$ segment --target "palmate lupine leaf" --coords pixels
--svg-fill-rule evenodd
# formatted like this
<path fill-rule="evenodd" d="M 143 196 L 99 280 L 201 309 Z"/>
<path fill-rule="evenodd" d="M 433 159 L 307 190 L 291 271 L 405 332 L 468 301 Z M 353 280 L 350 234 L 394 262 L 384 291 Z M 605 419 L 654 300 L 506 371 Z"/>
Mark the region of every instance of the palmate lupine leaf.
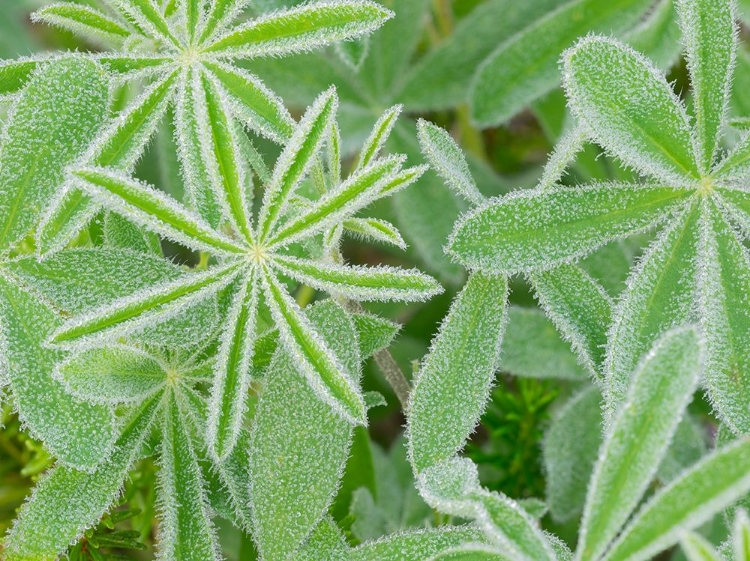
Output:
<path fill-rule="evenodd" d="M 363 543 L 350 551 L 350 561 L 388 561 L 421 560 L 428 559 L 441 551 L 455 547 L 465 543 L 478 542 L 483 541 L 483 534 L 479 529 L 473 526 L 443 526 L 439 528 L 418 530 L 393 534 L 377 540 Z"/>
<path fill-rule="evenodd" d="M 679 6 L 678 12 L 690 75 L 696 121 L 696 129 L 699 154 L 699 164 L 702 174 L 710 171 L 725 121 L 730 93 L 731 79 L 735 59 L 737 30 L 734 23 L 735 17 L 734 2 L 725 0 L 678 0 Z"/>
<path fill-rule="evenodd" d="M 0 242 L 5 249 L 11 247 L 27 234 L 37 220 L 42 209 L 46 208 L 56 189 L 63 179 L 65 169 L 85 148 L 88 141 L 100 127 L 106 114 L 109 95 L 104 71 L 97 64 L 79 57 L 72 57 L 50 63 L 40 68 L 26 85 L 20 98 L 16 101 L 0 141 L 0 158 L 4 162 L 0 169 Z"/>
<path fill-rule="evenodd" d="M 750 432 L 750 411 L 747 406 L 750 399 L 750 378 L 747 373 L 750 367 L 749 330 L 748 317 L 744 312 L 747 308 L 750 291 L 750 259 L 745 248 L 714 203 L 708 201 L 709 209 L 704 215 L 704 222 L 701 226 L 702 237 L 699 258 L 702 265 L 699 275 L 699 302 L 701 322 L 706 335 L 707 357 L 705 380 L 714 407 L 724 421 L 737 435 Z"/>
<path fill-rule="evenodd" d="M 695 390 L 702 365 L 702 344 L 694 329 L 684 329 L 666 333 L 654 346 L 633 376 L 627 396 L 608 428 L 590 484 L 577 548 L 579 559 L 598 559 L 641 499 L 666 452 L 683 413 Z"/>
<path fill-rule="evenodd" d="M 104 244 L 107 248 L 111 248 L 131 250 L 138 252 L 151 254 L 157 256 L 163 256 L 162 250 L 159 238 L 152 232 L 143 230 L 121 216 L 114 213 L 106 213 L 102 227 L 102 235 L 104 240 Z"/>
<path fill-rule="evenodd" d="M 438 511 L 466 518 L 475 519 L 477 524 L 484 532 L 489 541 L 500 547 L 509 558 L 520 561 L 534 561 L 555 560 L 555 555 L 541 531 L 536 526 L 532 518 L 516 503 L 503 495 L 486 491 L 480 487 L 476 467 L 469 459 L 454 457 L 448 460 L 433 465 L 421 473 L 417 483 L 420 493 L 427 503 Z"/>
<path fill-rule="evenodd" d="M 677 542 L 685 531 L 695 528 L 709 520 L 718 512 L 746 494 L 750 488 L 750 473 L 746 470 L 750 456 L 750 442 L 746 437 L 737 442 L 719 449 L 707 456 L 651 498 L 626 527 L 603 559 L 607 561 L 644 561 Z"/>
<path fill-rule="evenodd" d="M 530 101 L 552 90 L 559 83 L 558 61 L 563 51 L 578 37 L 593 32 L 621 33 L 636 24 L 652 5 L 652 1 L 644 0 L 630 1 L 620 0 L 604 3 L 593 0 L 572 0 L 547 13 L 502 44 L 481 64 L 474 77 L 470 96 L 473 118 L 480 124 L 485 126 L 499 124 L 507 120 L 520 110 Z"/>
<path fill-rule="evenodd" d="M 400 104 L 386 111 L 378 120 L 375 124 L 370 134 L 364 143 L 357 161 L 357 170 L 361 169 L 367 166 L 377 157 L 387 141 L 403 108 Z"/>
<path fill-rule="evenodd" d="M 415 473 L 419 473 L 430 466 L 449 458 L 461 449 L 476 425 L 489 395 L 504 329 L 507 293 L 507 280 L 501 276 L 475 272 L 470 277 L 465 287 L 453 304 L 418 373 L 407 409 L 410 459 Z"/>
<path fill-rule="evenodd" d="M 126 476 L 132 465 L 140 456 L 142 445 L 148 436 L 161 403 L 157 396 L 147 400 L 133 411 L 125 420 L 115 443 L 114 451 L 107 460 L 98 465 L 91 474 L 62 465 L 54 468 L 41 479 L 27 501 L 22 507 L 10 532 L 4 543 L 5 558 L 9 561 L 26 561 L 30 559 L 41 561 L 53 561 L 87 529 L 95 525 L 116 500 Z"/>
<path fill-rule="evenodd" d="M 595 141 L 629 166 L 647 175 L 659 178 L 671 184 L 680 185 L 686 176 L 697 179 L 699 175 L 691 129 L 685 109 L 661 73 L 644 57 L 618 42 L 602 37 L 591 37 L 582 40 L 564 55 L 564 84 L 572 112 L 585 126 L 589 134 Z M 629 92 L 625 98 L 621 92 Z"/>
<path fill-rule="evenodd" d="M 111 452 L 114 435 L 112 413 L 108 408 L 87 404 L 70 397 L 59 382 L 52 377 L 55 364 L 65 357 L 61 351 L 44 347 L 44 340 L 60 323 L 56 315 L 33 295 L 23 290 L 3 276 L 0 276 L 0 323 L 2 327 L 2 368 L 11 390 L 21 420 L 30 434 L 44 442 L 46 448 L 64 464 L 78 469 L 91 470 Z"/>
<path fill-rule="evenodd" d="M 448 249 L 452 256 L 468 267 L 497 272 L 527 272 L 546 269 L 585 256 L 609 241 L 648 229 L 682 207 L 692 192 L 668 187 L 613 184 L 581 187 L 559 187 L 554 190 L 526 190 L 514 192 L 496 201 L 490 201 L 464 216 L 456 225 L 448 244 Z"/>
<path fill-rule="evenodd" d="M 201 561 L 221 558 L 217 536 L 211 520 L 201 472 L 176 396 L 171 392 L 165 407 L 160 448 L 158 477 L 160 518 L 158 552 L 157 558 L 165 561 L 174 559 Z"/>
<path fill-rule="evenodd" d="M 679 326 L 694 321 L 694 295 L 696 284 L 696 265 L 698 246 L 698 205 L 694 204 L 653 242 L 628 280 L 629 289 L 617 304 L 608 338 L 607 355 L 605 363 L 605 409 L 607 419 L 618 408 L 624 397 L 631 377 L 640 359 L 651 347 L 660 334 Z"/>
<path fill-rule="evenodd" d="M 353 426 L 334 413 L 328 405 L 321 403 L 300 370 L 298 358 L 284 349 L 279 348 L 270 367 L 254 419 L 250 447 L 250 476 L 254 536 L 264 559 L 289 559 L 322 517 L 332 501 L 345 465 Z M 352 384 L 359 385 L 360 363 L 356 333 L 351 322 L 343 310 L 330 301 L 311 308 L 307 321 L 326 336 L 325 344 L 335 351 Z"/>

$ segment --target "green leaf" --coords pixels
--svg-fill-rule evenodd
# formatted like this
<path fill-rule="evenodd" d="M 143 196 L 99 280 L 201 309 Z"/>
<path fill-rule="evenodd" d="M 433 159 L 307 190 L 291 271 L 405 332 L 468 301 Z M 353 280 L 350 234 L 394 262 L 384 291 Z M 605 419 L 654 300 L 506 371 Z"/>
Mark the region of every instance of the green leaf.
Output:
<path fill-rule="evenodd" d="M 702 367 L 702 344 L 695 330 L 689 328 L 669 332 L 659 339 L 644 358 L 634 375 L 626 398 L 608 428 L 590 484 L 577 548 L 581 559 L 599 559 L 640 501 L 665 455 L 685 409 L 692 399 Z"/>
<path fill-rule="evenodd" d="M 103 40 L 104 44 L 111 43 L 118 44 L 131 35 L 130 31 L 103 13 L 91 7 L 67 2 L 60 2 L 44 7 L 31 14 L 32 22 L 40 22 L 59 27 L 88 38 Z"/>
<path fill-rule="evenodd" d="M 255 271 L 241 280 L 242 288 L 236 293 L 227 318 L 217 359 L 212 388 L 208 425 L 208 441 L 210 449 L 217 459 L 222 460 L 230 454 L 236 443 L 243 425 L 247 407 L 247 399 L 249 390 L 254 338 L 256 328 L 258 301 L 258 285 Z"/>
<path fill-rule="evenodd" d="M 126 249 L 76 248 L 58 252 L 40 261 L 34 256 L 19 257 L 2 265 L 21 283 L 49 302 L 54 307 L 72 314 L 79 314 L 112 302 L 120 298 L 148 290 L 159 284 L 179 279 L 186 274 L 180 267 L 163 258 Z M 127 263 L 127 271 L 120 272 L 122 263 Z"/>
<path fill-rule="evenodd" d="M 230 507 L 234 510 L 235 524 L 249 534 L 251 533 L 252 517 L 250 490 L 250 444 L 250 436 L 248 431 L 243 428 L 232 451 L 220 464 L 212 464 L 216 470 L 229 498 Z"/>
<path fill-rule="evenodd" d="M 675 0 L 661 0 L 641 24 L 633 28 L 626 36 L 627 43 L 637 51 L 644 54 L 659 68 L 665 71 L 669 70 L 680 58 L 682 47 L 680 43 L 680 30 L 675 5 Z"/>
<path fill-rule="evenodd" d="M 375 30 L 391 17 L 393 13 L 368 0 L 337 0 L 333 2 L 318 2 L 270 14 L 262 18 L 257 18 L 226 33 L 206 48 L 207 52 L 219 53 L 223 56 L 248 58 L 253 57 L 279 55 L 306 51 L 325 45 L 362 36 Z"/>
<path fill-rule="evenodd" d="M 203 480 L 195 452 L 175 395 L 169 397 L 162 426 L 162 436 L 159 469 L 158 473 L 160 510 L 159 559 L 167 560 L 178 559 L 188 561 L 220 560 L 218 537 L 211 521 Z"/>
<path fill-rule="evenodd" d="M 410 457 L 415 473 L 419 473 L 430 466 L 449 458 L 462 448 L 478 421 L 490 392 L 503 333 L 508 287 L 505 277 L 478 272 L 471 275 L 465 287 L 454 302 L 417 374 L 407 410 Z"/>
<path fill-rule="evenodd" d="M 581 268 L 574 265 L 562 265 L 545 272 L 532 274 L 530 278 L 541 305 L 565 338 L 570 341 L 581 362 L 592 374 L 596 379 L 603 380 L 603 367 L 607 334 L 612 318 L 612 301 L 600 284 Z"/>
<path fill-rule="evenodd" d="M 197 43 L 204 44 L 210 40 L 215 34 L 220 32 L 240 15 L 249 2 L 249 0 L 211 0 L 210 5 Z"/>
<path fill-rule="evenodd" d="M 558 62 L 561 55 L 577 38 L 593 32 L 620 34 L 637 23 L 653 3 L 649 0 L 615 0 L 603 3 L 597 0 L 569 0 L 554 10 L 548 11 L 504 42 L 482 63 L 475 74 L 470 95 L 473 118 L 482 126 L 497 125 L 510 119 L 528 103 L 553 89 L 559 82 Z M 622 78 L 621 74 L 612 78 Z"/>
<path fill-rule="evenodd" d="M 109 408 L 87 404 L 73 398 L 65 392 L 63 386 L 52 377 L 55 364 L 63 359 L 64 355 L 60 351 L 48 349 L 43 342 L 60 323 L 55 315 L 37 298 L 0 276 L 0 321 L 2 325 L 2 368 L 7 379 L 21 420 L 32 436 L 42 441 L 48 450 L 64 464 L 78 469 L 91 470 L 111 452 L 114 437 L 112 413 Z"/>
<path fill-rule="evenodd" d="M 402 106 L 398 105 L 387 110 L 378 120 L 375 124 L 370 134 L 363 144 L 362 148 L 360 152 L 355 171 L 361 170 L 369 165 L 377 157 L 387 141 L 403 108 Z"/>
<path fill-rule="evenodd" d="M 556 558 L 547 541 L 533 518 L 526 513 L 517 503 L 498 493 L 491 493 L 481 488 L 476 467 L 470 460 L 456 456 L 425 469 L 420 475 L 417 484 L 421 494 L 428 504 L 440 512 L 466 518 L 473 518 L 492 543 L 499 546 L 509 558 L 521 561 L 551 561 Z"/>
<path fill-rule="evenodd" d="M 80 168 L 71 172 L 89 194 L 108 208 L 155 232 L 162 234 L 189 247 L 227 254 L 245 253 L 247 248 L 215 230 L 192 212 L 161 192 L 150 186 L 115 170 L 102 168 Z"/>
<path fill-rule="evenodd" d="M 711 519 L 714 515 L 750 491 L 750 472 L 746 469 L 750 458 L 750 442 L 747 438 L 713 452 L 669 485 L 658 492 L 635 516 L 603 559 L 607 561 L 645 561 L 677 542 L 683 532 L 697 527 Z"/>
<path fill-rule="evenodd" d="M 394 534 L 378 540 L 363 543 L 352 550 L 350 554 L 350 561 L 423 561 L 440 552 L 466 543 L 482 541 L 483 537 L 482 532 L 474 526 L 466 525 L 464 526 L 443 526 L 439 528 L 423 529 Z"/>
<path fill-rule="evenodd" d="M 351 218 L 343 222 L 343 227 L 347 232 L 354 233 L 356 237 L 362 238 L 369 240 L 395 245 L 401 249 L 406 249 L 406 243 L 399 232 L 394 225 L 386 221 L 373 218 Z"/>
<path fill-rule="evenodd" d="M 734 557 L 735 561 L 747 561 L 750 557 L 750 521 L 746 509 L 739 509 L 736 511 L 732 531 L 732 540 Z"/>
<path fill-rule="evenodd" d="M 52 62 L 40 68 L 29 81 L 15 105 L 0 144 L 0 159 L 4 164 L 0 169 L 0 243 L 4 248 L 11 247 L 24 237 L 39 219 L 40 213 L 49 203 L 65 176 L 65 168 L 76 159 L 105 119 L 108 101 L 108 90 L 104 72 L 97 64 L 79 57 L 73 57 Z"/>
<path fill-rule="evenodd" d="M 369 166 L 351 176 L 337 188 L 328 192 L 298 216 L 286 223 L 269 239 L 268 246 L 286 245 L 294 241 L 311 236 L 349 217 L 379 198 L 387 196 L 396 190 L 403 189 L 418 179 L 425 170 L 423 167 L 411 168 L 398 172 L 404 158 L 388 157 L 374 162 Z"/>
<path fill-rule="evenodd" d="M 678 0 L 678 13 L 691 83 L 696 122 L 697 143 L 700 151 L 698 158 L 701 172 L 706 173 L 711 169 L 725 121 L 731 89 L 731 81 L 735 58 L 737 31 L 734 21 L 735 17 L 734 3 L 726 0 Z"/>
<path fill-rule="evenodd" d="M 741 240 L 713 202 L 708 202 L 701 228 L 703 236 L 701 243 L 699 285 L 699 312 L 701 324 L 706 336 L 707 356 L 705 383 L 712 404 L 722 421 L 737 434 L 744 434 L 750 431 L 750 411 L 747 406 L 750 401 L 750 321 L 745 313 L 750 291 L 750 258 Z"/>
<path fill-rule="evenodd" d="M 165 365 L 147 353 L 136 348 L 120 345 L 86 350 L 67 359 L 56 367 L 54 377 L 63 384 L 68 392 L 82 400 L 97 403 L 141 403 L 150 396 L 164 387 L 168 379 L 168 375 Z"/>
<path fill-rule="evenodd" d="M 546 479 L 546 499 L 552 516 L 555 521 L 561 523 L 568 521 L 583 512 L 589 480 L 595 464 L 602 439 L 601 427 L 602 421 L 600 392 L 595 387 L 589 387 L 572 398 L 561 408 L 553 419 L 542 441 L 542 449 Z"/>
<path fill-rule="evenodd" d="M 272 257 L 272 265 L 283 273 L 311 287 L 334 294 L 340 294 L 357 301 L 372 300 L 422 301 L 442 292 L 442 288 L 435 280 L 415 269 L 407 270 L 384 266 L 362 266 L 340 265 L 279 255 Z"/>
<path fill-rule="evenodd" d="M 338 107 L 338 99 L 332 87 L 318 97 L 302 118 L 278 159 L 270 182 L 265 190 L 263 202 L 258 221 L 259 241 L 265 241 L 282 214 L 295 189 L 309 170 L 320 148 L 327 137 Z"/>
<path fill-rule="evenodd" d="M 149 290 L 116 300 L 111 303 L 68 320 L 55 330 L 50 339 L 51 344 L 64 347 L 72 347 L 89 346 L 99 341 L 117 337 L 141 329 L 166 318 L 172 317 L 184 307 L 192 305 L 209 297 L 228 284 L 240 273 L 240 266 L 229 263 L 204 272 L 190 274 L 171 282 L 162 284 Z"/>
<path fill-rule="evenodd" d="M 216 229 L 222 220 L 222 210 L 219 203 L 214 196 L 214 190 L 205 188 L 213 183 L 203 153 L 203 146 L 205 133 L 205 93 L 202 87 L 198 70 L 193 68 L 185 68 L 181 74 L 174 116 L 177 146 L 184 183 L 185 200 L 207 223 Z"/>
<path fill-rule="evenodd" d="M 179 41 L 173 34 L 170 26 L 162 13 L 152 0 L 115 0 L 116 7 L 127 16 L 129 20 L 147 36 L 173 45 L 179 49 L 181 46 Z"/>
<path fill-rule="evenodd" d="M 104 240 L 104 245 L 108 248 L 131 250 L 163 257 L 161 243 L 157 235 L 152 232 L 145 231 L 119 215 L 111 212 L 106 214 L 102 229 Z"/>
<path fill-rule="evenodd" d="M 143 444 L 149 434 L 153 419 L 160 406 L 160 400 L 154 396 L 129 413 L 122 427 L 111 456 L 91 473 L 80 471 L 62 465 L 53 468 L 38 482 L 32 494 L 22 507 L 4 544 L 4 552 L 6 561 L 53 561 L 88 529 L 98 522 L 103 514 L 112 506 L 116 499 L 129 470 L 138 458 Z"/>
<path fill-rule="evenodd" d="M 353 426 L 321 401 L 299 367 L 300 361 L 295 354 L 280 348 L 275 355 L 265 379 L 265 384 L 257 408 L 251 435 L 250 472 L 254 536 L 263 558 L 277 560 L 292 559 L 294 552 L 322 518 L 335 495 L 346 462 Z M 331 301 L 311 308 L 306 322 L 326 336 L 325 343 L 340 359 L 345 368 L 356 379 L 359 373 L 359 357 L 356 335 L 351 322 L 343 311 Z"/>
<path fill-rule="evenodd" d="M 276 141 L 286 141 L 292 134 L 295 123 L 281 100 L 256 77 L 249 73 L 219 62 L 208 62 L 204 65 L 220 83 L 237 114 L 242 116 L 243 124 Z"/>
<path fill-rule="evenodd" d="M 484 200 L 484 196 L 479 192 L 462 151 L 447 131 L 424 120 L 419 120 L 417 125 L 420 145 L 423 153 L 431 166 L 456 193 L 462 196 L 469 202 L 473 204 L 481 204 Z"/>
<path fill-rule="evenodd" d="M 329 343 L 321 338 L 314 326 L 303 314 L 296 302 L 288 295 L 275 277 L 265 269 L 263 276 L 264 291 L 282 340 L 289 353 L 293 356 L 296 367 L 303 373 L 318 398 L 329 405 L 346 420 L 355 424 L 366 424 L 366 410 L 360 389 L 354 375 L 332 350 Z"/>
<path fill-rule="evenodd" d="M 684 183 L 685 178 L 695 179 L 700 176 L 689 121 L 684 107 L 661 72 L 641 55 L 619 42 L 601 37 L 588 37 L 564 54 L 564 83 L 572 112 L 586 127 L 588 132 L 595 141 L 614 154 L 627 165 L 643 173 L 669 182 Z"/>
<path fill-rule="evenodd" d="M 515 376 L 523 377 L 580 380 L 586 379 L 586 373 L 579 363 L 576 356 L 571 352 L 570 345 L 561 338 L 553 324 L 545 316 L 539 309 L 511 306 L 508 311 L 508 320 L 509 324 L 503 344 L 503 350 L 498 363 L 498 368 Z"/>
<path fill-rule="evenodd" d="M 331 516 L 325 516 L 316 527 L 303 544 L 295 553 L 295 561 L 317 561 L 322 558 L 333 559 L 348 559 L 349 548 L 343 535 L 341 530 Z"/>
<path fill-rule="evenodd" d="M 508 560 L 503 551 L 495 547 L 482 544 L 465 544 L 442 552 L 430 558 L 429 561 L 506 561 Z"/>
<path fill-rule="evenodd" d="M 4 60 L 0 61 L 0 97 L 14 94 L 21 90 L 43 61 L 36 58 L 20 58 L 12 60 Z"/>
<path fill-rule="evenodd" d="M 605 363 L 605 419 L 607 423 L 624 398 L 632 376 L 641 357 L 647 353 L 659 336 L 669 330 L 695 321 L 694 315 L 699 211 L 698 205 L 693 205 L 652 243 L 628 280 L 629 289 L 614 310 L 612 326 L 608 336 L 607 355 Z"/>
<path fill-rule="evenodd" d="M 249 192 L 252 188 L 245 170 L 240 142 L 236 135 L 245 133 L 236 127 L 228 116 L 229 109 L 215 83 L 203 74 L 202 79 L 202 88 L 205 104 L 205 115 L 199 114 L 198 120 L 203 126 L 201 137 L 203 160 L 207 163 L 208 175 L 211 180 L 209 187 L 213 189 L 215 198 L 221 203 L 236 229 L 242 234 L 246 242 L 252 243 L 253 238 L 251 220 L 248 209 Z"/>
<path fill-rule="evenodd" d="M 467 267 L 497 272 L 527 272 L 547 269 L 583 257 L 610 241 L 646 230 L 683 206 L 692 191 L 656 186 L 636 186 L 624 184 L 613 184 L 578 187 L 559 187 L 553 190 L 518 190 L 496 201 L 491 201 L 464 216 L 458 222 L 448 243 L 448 252 Z"/>
<path fill-rule="evenodd" d="M 401 327 L 400 325 L 384 318 L 367 313 L 350 315 L 353 321 L 358 334 L 361 356 L 363 360 L 370 357 L 376 351 L 388 347 L 398 333 Z"/>
<path fill-rule="evenodd" d="M 700 535 L 693 532 L 687 532 L 680 540 L 681 547 L 688 561 L 721 561 L 723 559 L 708 541 Z"/>

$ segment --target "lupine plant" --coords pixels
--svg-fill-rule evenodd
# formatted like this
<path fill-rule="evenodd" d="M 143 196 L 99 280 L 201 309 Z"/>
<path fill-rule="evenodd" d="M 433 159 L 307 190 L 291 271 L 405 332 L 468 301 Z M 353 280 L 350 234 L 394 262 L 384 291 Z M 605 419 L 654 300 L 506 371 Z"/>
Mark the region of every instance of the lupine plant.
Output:
<path fill-rule="evenodd" d="M 750 59 L 740 40 L 749 6 L 730 0 L 486 0 L 480 1 L 370 0 L 99 0 L 53 3 L 25 0 L 12 10 L 34 23 L 33 33 L 0 21 L 3 36 L 26 38 L 0 43 L 0 69 L 0 470 L 0 558 L 10 561 L 119 559 L 317 561 L 642 561 L 681 555 L 692 561 L 750 561 L 750 315 L 750 192 Z M 76 48 L 29 55 L 43 43 Z M 546 163 L 534 153 L 553 144 Z"/>

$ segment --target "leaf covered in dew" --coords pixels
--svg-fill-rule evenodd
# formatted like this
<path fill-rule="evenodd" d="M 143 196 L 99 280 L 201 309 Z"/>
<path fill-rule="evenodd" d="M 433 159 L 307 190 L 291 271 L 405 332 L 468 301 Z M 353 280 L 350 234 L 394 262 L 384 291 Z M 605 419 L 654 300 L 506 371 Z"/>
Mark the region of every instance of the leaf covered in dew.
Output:
<path fill-rule="evenodd" d="M 458 261 L 468 267 L 500 273 L 523 272 L 549 269 L 585 256 L 612 240 L 646 230 L 683 206 L 690 195 L 691 191 L 659 186 L 636 186 L 616 183 L 609 185 L 599 185 L 580 187 L 559 187 L 553 190 L 521 190 L 488 202 L 463 216 L 457 223 L 448 243 L 448 251 Z"/>
<path fill-rule="evenodd" d="M 130 31 L 106 14 L 92 7 L 68 2 L 59 2 L 44 7 L 33 13 L 32 18 L 33 22 L 42 22 L 68 30 L 94 40 L 102 41 L 105 45 L 112 43 L 116 44 L 121 42 L 131 35 Z"/>
<path fill-rule="evenodd" d="M 406 243 L 395 226 L 387 221 L 373 218 L 354 218 L 344 221 L 343 226 L 347 232 L 364 239 L 395 245 L 401 249 L 406 249 Z"/>
<path fill-rule="evenodd" d="M 39 219 L 42 210 L 46 208 L 58 187 L 63 183 L 65 168 L 83 152 L 91 138 L 102 124 L 106 115 L 109 93 L 103 69 L 95 63 L 79 57 L 70 57 L 46 63 L 36 71 L 13 106 L 9 120 L 0 139 L 0 201 L 0 242 L 3 248 L 11 248 L 29 232 Z"/>
<path fill-rule="evenodd" d="M 483 533 L 477 528 L 470 525 L 463 526 L 443 526 L 439 528 L 424 529 L 393 534 L 377 540 L 365 542 L 350 551 L 350 561 L 384 561 L 423 560 L 444 551 L 468 542 L 478 542 L 483 540 Z"/>
<path fill-rule="evenodd" d="M 254 534 L 261 554 L 268 559 L 294 559 L 293 554 L 323 516 L 332 501 L 345 465 L 353 427 L 327 404 L 321 401 L 306 379 L 307 374 L 301 372 L 299 359 L 284 348 L 279 348 L 273 358 L 255 414 L 250 444 L 250 475 Z M 325 343 L 337 356 L 355 384 L 359 385 L 360 359 L 356 334 L 351 322 L 341 308 L 329 301 L 311 308 L 306 320 L 326 337 Z"/>
<path fill-rule="evenodd" d="M 725 122 L 729 102 L 732 73 L 734 66 L 738 31 L 735 25 L 734 1 L 721 0 L 678 0 L 678 13 L 690 76 L 696 122 L 696 132 L 701 172 L 705 173 L 711 169 Z"/>
<path fill-rule="evenodd" d="M 62 384 L 53 378 L 54 365 L 64 359 L 63 352 L 45 347 L 45 339 L 61 324 L 56 315 L 36 297 L 0 276 L 0 315 L 2 358 L 2 368 L 15 401 L 20 420 L 30 433 L 37 438 L 65 465 L 84 470 L 91 470 L 111 452 L 114 438 L 113 416 L 109 408 L 85 403 L 67 394 Z"/>
<path fill-rule="evenodd" d="M 598 381 L 603 379 L 603 366 L 607 333 L 611 323 L 613 305 L 609 296 L 599 283 L 580 267 L 575 265 L 561 265 L 550 270 L 530 275 L 530 279 L 542 307 L 563 336 L 569 340 L 581 363 Z"/>
<path fill-rule="evenodd" d="M 479 192 L 465 158 L 461 150 L 447 131 L 421 119 L 418 123 L 418 130 L 420 145 L 423 153 L 432 167 L 453 190 L 473 204 L 481 204 L 484 200 L 484 196 Z"/>
<path fill-rule="evenodd" d="M 679 540 L 682 550 L 689 561 L 722 561 L 722 558 L 719 554 L 707 540 L 698 534 L 693 532 L 688 532 Z"/>
<path fill-rule="evenodd" d="M 508 287 L 506 277 L 476 272 L 469 277 L 465 287 L 456 298 L 418 372 L 410 397 L 408 408 L 409 455 L 416 474 L 435 464 L 448 459 L 461 449 L 476 426 L 490 392 L 504 331 Z"/>
<path fill-rule="evenodd" d="M 688 328 L 669 332 L 659 339 L 643 359 L 637 371 L 633 375 L 627 395 L 607 429 L 590 484 L 579 538 L 578 553 L 585 559 L 599 558 L 638 504 L 665 455 L 685 409 L 692 399 L 702 367 L 702 343 L 694 329 Z"/>
<path fill-rule="evenodd" d="M 315 261 L 283 256 L 276 256 L 271 264 L 283 273 L 308 286 L 324 290 L 331 293 L 343 295 L 353 300 L 362 301 L 370 300 L 423 301 L 443 291 L 435 280 L 415 269 L 407 270 L 391 267 L 356 266 L 321 263 Z"/>
<path fill-rule="evenodd" d="M 158 479 L 160 520 L 158 554 L 156 558 L 165 561 L 173 559 L 192 561 L 220 560 L 218 537 L 212 522 L 205 493 L 203 480 L 197 457 L 180 411 L 177 398 L 171 393 L 165 406 L 164 417 L 161 423 L 162 434 L 160 446 Z"/>
<path fill-rule="evenodd" d="M 675 184 L 699 177 L 699 165 L 696 159 L 694 143 L 686 110 L 667 82 L 663 74 L 641 55 L 621 43 L 608 38 L 592 36 L 581 40 L 564 54 L 564 84 L 572 112 L 585 126 L 588 133 L 595 141 L 627 165 L 644 174 Z"/>
<path fill-rule="evenodd" d="M 507 561 L 508 557 L 504 555 L 502 550 L 494 546 L 483 544 L 466 544 L 449 549 L 431 557 L 429 561 Z"/>
<path fill-rule="evenodd" d="M 63 384 L 68 392 L 79 399 L 95 403 L 126 403 L 131 402 L 140 403 L 167 384 L 168 373 L 164 364 L 144 351 L 122 345 L 90 349 L 74 355 L 57 366 L 54 377 Z"/>
<path fill-rule="evenodd" d="M 698 206 L 693 204 L 652 242 L 628 280 L 628 290 L 620 300 L 614 310 L 612 326 L 608 335 L 607 352 L 605 363 L 605 421 L 609 419 L 623 401 L 633 373 L 642 356 L 651 349 L 655 341 L 666 331 L 695 321 L 694 305 L 696 287 L 698 240 Z"/>
<path fill-rule="evenodd" d="M 745 495 L 750 489 L 750 475 L 746 468 L 750 455 L 750 442 L 746 437 L 741 440 L 712 452 L 668 485 L 656 493 L 630 521 L 603 559 L 607 561 L 644 561 L 676 543 L 684 532 L 695 528 L 708 521 L 717 513 Z"/>
<path fill-rule="evenodd" d="M 251 57 L 275 55 L 307 51 L 326 44 L 351 39 L 368 34 L 379 27 L 393 15 L 390 11 L 369 0 L 334 0 L 336 1 L 314 3 L 274 13 L 251 21 L 224 34 L 207 47 L 208 51 L 231 57 Z"/>
<path fill-rule="evenodd" d="M 498 546 L 511 558 L 525 561 L 538 560 L 554 560 L 555 556 L 543 534 L 536 525 L 534 520 L 515 502 L 501 494 L 487 491 L 480 486 L 476 467 L 469 459 L 454 457 L 448 460 L 434 464 L 420 474 L 417 483 L 420 493 L 427 503 L 440 512 L 475 520 L 490 542 Z"/>

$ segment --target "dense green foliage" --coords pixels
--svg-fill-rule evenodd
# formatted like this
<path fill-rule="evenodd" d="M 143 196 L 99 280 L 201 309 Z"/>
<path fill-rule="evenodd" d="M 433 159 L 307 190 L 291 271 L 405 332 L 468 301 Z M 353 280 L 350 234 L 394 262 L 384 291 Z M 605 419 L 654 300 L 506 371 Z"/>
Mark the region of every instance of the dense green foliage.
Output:
<path fill-rule="evenodd" d="M 750 561 L 750 52 L 741 41 L 750 20 L 749 0 L 69 0 L 0 0 L 0 440 L 0 558 L 10 561 L 218 560 L 313 561 Z"/>

